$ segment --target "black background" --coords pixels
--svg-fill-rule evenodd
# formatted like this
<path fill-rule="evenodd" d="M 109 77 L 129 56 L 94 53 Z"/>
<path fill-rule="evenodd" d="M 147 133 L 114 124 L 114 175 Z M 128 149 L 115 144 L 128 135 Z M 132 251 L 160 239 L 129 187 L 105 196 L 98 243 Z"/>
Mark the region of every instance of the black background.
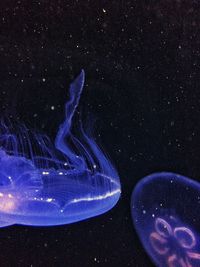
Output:
<path fill-rule="evenodd" d="M 69 84 L 83 67 L 86 72 L 86 84 L 80 103 L 83 120 L 92 112 L 97 119 L 95 126 L 96 136 L 118 169 L 122 186 L 122 196 L 117 205 L 108 213 L 79 223 L 57 227 L 45 228 L 37 228 L 22 226 L 14 226 L 0 229 L 0 266 L 64 266 L 68 267 L 109 266 L 119 266 L 150 267 L 151 263 L 140 243 L 133 227 L 130 215 L 130 197 L 135 184 L 145 175 L 158 171 L 173 171 L 198 180 L 200 176 L 200 90 L 200 2 L 195 0 L 136 0 L 128 1 L 116 0 L 102 1 L 98 0 L 66 1 L 11 1 L 7 0 L 0 3 L 0 95 L 1 113 L 17 117 L 31 127 L 48 133 L 51 138 L 55 137 L 57 128 L 64 115 L 64 104 L 67 100 Z M 181 201 L 179 194 L 174 201 Z"/>

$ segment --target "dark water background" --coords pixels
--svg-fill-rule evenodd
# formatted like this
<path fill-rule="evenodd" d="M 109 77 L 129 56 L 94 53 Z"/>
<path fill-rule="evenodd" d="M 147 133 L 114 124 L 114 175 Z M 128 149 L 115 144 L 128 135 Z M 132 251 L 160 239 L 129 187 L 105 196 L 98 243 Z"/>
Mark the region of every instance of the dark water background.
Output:
<path fill-rule="evenodd" d="M 52 228 L 36 228 L 21 226 L 14 226 L 0 230 L 0 266 L 47 266 L 86 267 L 92 266 L 115 267 L 150 267 L 151 263 L 145 253 L 133 228 L 130 213 L 130 195 L 135 184 L 144 176 L 156 171 L 172 171 L 200 180 L 200 2 L 195 0 L 160 0 L 94 1 L 90 0 L 62 1 L 8 1 L 0 2 L 0 99 L 1 113 L 18 117 L 32 128 L 44 131 L 53 139 L 58 126 L 64 117 L 63 108 L 68 95 L 68 85 L 83 67 L 86 72 L 86 83 L 80 104 L 84 120 L 90 112 L 98 119 L 95 126 L 97 138 L 115 164 L 120 174 L 122 186 L 122 196 L 116 207 L 106 214 L 80 223 Z"/>

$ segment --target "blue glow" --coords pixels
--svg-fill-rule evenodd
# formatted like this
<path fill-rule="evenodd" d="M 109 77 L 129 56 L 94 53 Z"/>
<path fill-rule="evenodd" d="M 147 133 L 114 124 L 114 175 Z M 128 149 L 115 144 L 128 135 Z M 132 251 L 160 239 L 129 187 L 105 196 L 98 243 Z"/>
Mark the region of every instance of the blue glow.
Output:
<path fill-rule="evenodd" d="M 48 137 L 31 131 L 23 125 L 16 125 L 12 124 L 8 121 L 2 120 L 0 127 L 0 227 L 16 224 L 21 224 L 39 226 L 44 226 L 66 224 L 78 221 L 104 213 L 113 207 L 119 199 L 121 191 L 119 178 L 117 172 L 92 138 L 85 133 L 81 126 L 79 131 L 80 139 L 76 138 L 71 132 L 71 126 L 74 113 L 78 105 L 81 93 L 83 88 L 85 75 L 83 70 L 70 86 L 70 98 L 65 107 L 66 115 L 64 122 L 60 126 L 55 141 L 55 146 Z"/>
<path fill-rule="evenodd" d="M 200 197 L 200 184 L 186 177 L 177 174 L 164 172 L 162 173 L 156 173 L 142 179 L 136 186 L 133 192 L 131 200 L 131 206 L 132 218 L 139 237 L 146 251 L 157 266 L 168 267 L 195 267 L 200 266 Z"/>

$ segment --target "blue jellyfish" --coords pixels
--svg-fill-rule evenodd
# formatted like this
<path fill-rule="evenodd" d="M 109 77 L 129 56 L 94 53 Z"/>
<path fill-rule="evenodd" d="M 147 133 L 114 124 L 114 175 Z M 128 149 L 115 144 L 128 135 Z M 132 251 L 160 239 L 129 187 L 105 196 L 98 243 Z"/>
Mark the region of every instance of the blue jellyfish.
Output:
<path fill-rule="evenodd" d="M 131 203 L 131 207 L 132 217 L 135 228 L 143 246 L 155 264 L 160 267 L 195 267 L 200 266 L 200 184 L 186 177 L 173 173 L 162 172 L 149 175 L 138 182 L 132 194 Z"/>
<path fill-rule="evenodd" d="M 70 98 L 65 107 L 66 115 L 64 122 L 60 125 L 54 145 L 47 136 L 32 131 L 22 124 L 12 123 L 7 119 L 1 120 L 0 129 L 0 227 L 17 224 L 36 226 L 45 226 L 66 224 L 75 222 L 104 213 L 113 207 L 119 199 L 121 190 L 119 178 L 115 169 L 91 136 L 86 134 L 81 125 L 78 138 L 72 134 L 71 128 L 73 116 L 78 105 L 80 97 L 84 84 L 85 73 L 83 70 L 70 86 Z"/>

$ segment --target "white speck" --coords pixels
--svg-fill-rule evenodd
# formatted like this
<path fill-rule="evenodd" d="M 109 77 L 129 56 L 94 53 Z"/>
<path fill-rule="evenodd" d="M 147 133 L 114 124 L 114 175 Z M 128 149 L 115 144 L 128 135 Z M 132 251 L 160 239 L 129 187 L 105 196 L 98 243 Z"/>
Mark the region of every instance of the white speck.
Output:
<path fill-rule="evenodd" d="M 12 181 L 12 177 L 10 176 L 8 176 L 8 178 L 11 182 Z"/>
<path fill-rule="evenodd" d="M 44 175 L 48 175 L 50 173 L 46 171 L 43 171 L 42 174 Z"/>
<path fill-rule="evenodd" d="M 95 256 L 94 260 L 95 262 L 99 263 L 99 261 Z"/>

